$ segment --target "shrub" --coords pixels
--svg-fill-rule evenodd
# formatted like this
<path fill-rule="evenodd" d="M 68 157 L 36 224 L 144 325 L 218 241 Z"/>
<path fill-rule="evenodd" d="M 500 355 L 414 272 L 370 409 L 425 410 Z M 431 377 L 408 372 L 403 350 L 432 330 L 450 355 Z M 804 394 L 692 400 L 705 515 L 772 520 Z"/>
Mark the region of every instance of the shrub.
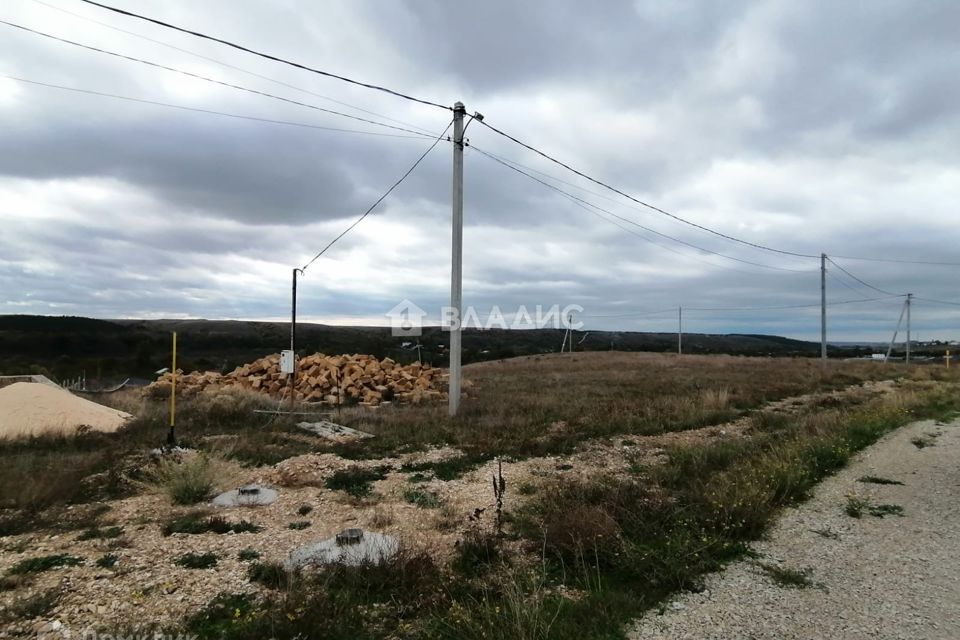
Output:
<path fill-rule="evenodd" d="M 440 497 L 434 492 L 416 489 L 408 489 L 403 493 L 404 500 L 421 508 L 439 508 L 443 503 Z"/>
<path fill-rule="evenodd" d="M 247 576 L 249 581 L 257 583 L 272 589 L 284 589 L 290 586 L 296 575 L 288 570 L 280 563 L 274 562 L 269 562 L 265 563 L 255 562 L 248 567 Z"/>
<path fill-rule="evenodd" d="M 77 539 L 78 541 L 82 541 L 94 539 L 110 539 L 119 537 L 125 532 L 122 526 L 112 526 L 102 529 L 96 527 L 92 527 L 84 531 Z"/>
<path fill-rule="evenodd" d="M 113 568 L 115 566 L 119 559 L 118 555 L 108 553 L 104 555 L 96 561 L 96 566 L 107 569 Z"/>
<path fill-rule="evenodd" d="M 256 560 L 260 558 L 260 552 L 256 550 L 251 548 L 241 550 L 238 554 L 238 559 L 242 561 L 251 561 Z"/>
<path fill-rule="evenodd" d="M 385 478 L 391 467 L 383 466 L 372 468 L 366 468 L 358 466 L 353 466 L 335 472 L 324 482 L 327 488 L 333 490 L 341 490 L 356 498 L 362 498 L 368 496 L 371 491 L 371 483 Z"/>
<path fill-rule="evenodd" d="M 162 529 L 163 536 L 169 536 L 175 533 L 195 534 L 212 533 L 222 534 L 233 533 L 256 533 L 262 531 L 262 527 L 248 521 L 242 520 L 233 524 L 221 516 L 213 516 L 207 517 L 201 512 L 175 518 L 164 525 Z"/>
<path fill-rule="evenodd" d="M 65 554 L 57 554 L 22 560 L 9 569 L 8 573 L 13 575 L 42 572 L 61 567 L 68 567 L 77 566 L 83 564 L 82 558 Z"/>
<path fill-rule="evenodd" d="M 218 482 L 222 480 L 221 469 L 223 465 L 206 454 L 200 453 L 195 455 L 191 455 L 182 460 L 168 459 L 161 460 L 151 474 L 150 482 L 167 493 L 174 504 L 190 505 L 205 501 L 211 497 Z"/>
<path fill-rule="evenodd" d="M 288 524 L 288 529 L 295 530 L 302 530 L 307 528 L 311 526 L 311 521 L 295 521 Z"/>
<path fill-rule="evenodd" d="M 190 552 L 175 559 L 174 563 L 179 566 L 191 569 L 205 569 L 215 567 L 218 562 L 218 554 L 210 552 L 198 554 Z"/>

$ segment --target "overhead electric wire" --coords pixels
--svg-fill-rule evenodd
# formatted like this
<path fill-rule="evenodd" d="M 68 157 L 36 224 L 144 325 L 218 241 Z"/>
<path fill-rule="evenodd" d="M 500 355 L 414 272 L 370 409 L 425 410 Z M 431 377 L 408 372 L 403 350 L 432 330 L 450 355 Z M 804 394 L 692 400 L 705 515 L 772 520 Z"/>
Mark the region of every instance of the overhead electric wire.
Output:
<path fill-rule="evenodd" d="M 215 58 L 204 55 L 181 47 L 112 25 L 48 3 L 42 0 L 30 0 L 33 2 L 48 8 L 103 27 L 121 33 L 214 63 L 233 70 L 282 86 L 326 100 L 332 103 L 346 107 L 396 123 L 404 125 L 424 132 L 426 136 L 432 138 L 433 134 L 428 132 L 417 125 L 401 120 L 345 102 L 330 97 L 283 81 L 242 68 Z"/>
<path fill-rule="evenodd" d="M 801 253 L 778 249 L 738 238 L 696 223 L 632 196 L 625 192 L 585 173 L 529 144 L 522 141 L 511 135 L 504 132 L 490 124 L 485 120 L 481 120 L 480 123 L 496 133 L 556 164 L 590 181 L 649 209 L 669 217 L 680 222 L 725 239 L 766 251 L 803 258 L 820 258 L 816 255 Z"/>
<path fill-rule="evenodd" d="M 904 294 L 897 294 L 877 287 L 866 282 L 853 274 L 838 264 L 828 255 L 825 259 L 832 264 L 845 274 L 857 282 L 866 287 L 873 290 L 886 295 L 906 295 Z"/>
<path fill-rule="evenodd" d="M 191 72 L 135 57 L 115 52 L 56 36 L 21 25 L 0 19 L 0 23 L 12 27 L 37 35 L 92 51 L 177 73 L 197 79 L 295 105 L 338 116 L 378 126 L 426 137 L 423 133 L 410 129 L 384 123 L 350 114 L 328 109 L 307 103 L 279 96 L 263 91 L 211 78 Z"/>
<path fill-rule="evenodd" d="M 810 308 L 818 308 L 822 306 L 819 302 L 815 304 L 769 306 L 737 307 L 717 307 L 711 308 L 682 306 L 684 311 L 710 311 L 714 312 L 731 311 L 745 311 L 778 310 Z M 864 299 L 846 300 L 827 302 L 825 306 L 832 306 L 886 300 L 903 297 L 902 295 L 892 295 L 888 296 Z"/>
<path fill-rule="evenodd" d="M 610 318 L 633 317 L 642 317 L 656 315 L 669 312 L 676 312 L 678 308 L 676 307 L 669 308 L 655 311 L 633 313 L 615 314 L 602 314 L 598 315 L 590 314 L 582 314 L 578 317 L 585 318 Z"/>
<path fill-rule="evenodd" d="M 627 207 L 634 210 L 641 211 L 640 207 L 629 204 L 600 192 L 591 190 L 573 182 L 568 181 L 524 164 L 510 158 L 487 151 L 483 151 L 490 157 L 539 175 L 556 182 L 579 190 L 583 192 L 621 206 Z M 710 261 L 700 260 L 706 264 L 743 273 L 754 273 L 754 272 L 738 269 L 725 265 L 719 265 Z M 710 251 L 695 245 L 690 245 L 704 251 Z M 679 255 L 690 256 L 681 252 L 673 251 Z M 653 243 L 664 248 L 669 248 L 659 243 Z M 794 270 L 801 273 L 809 270 Z M 763 265 L 767 268 L 771 268 L 770 265 Z M 716 255 L 724 255 L 715 252 Z"/>
<path fill-rule="evenodd" d="M 80 0 L 86 3 L 112 12 L 141 20 L 197 37 L 222 44 L 241 51 L 306 71 L 366 88 L 379 91 L 414 102 L 447 110 L 452 111 L 451 107 L 432 101 L 416 97 L 382 86 L 360 81 L 344 76 L 312 67 L 276 56 L 255 50 L 228 40 L 179 26 L 160 20 L 91 0 Z"/>
<path fill-rule="evenodd" d="M 557 192 L 574 201 L 603 212 L 620 220 L 656 235 L 703 252 L 738 262 L 758 267 L 782 271 L 797 272 L 805 272 L 813 270 L 799 270 L 758 263 L 726 255 L 688 242 L 652 229 L 581 198 L 543 180 L 483 150 L 473 145 L 469 146 L 474 150 L 497 163 L 507 167 L 548 188 Z"/>
<path fill-rule="evenodd" d="M 922 297 L 913 296 L 913 299 L 926 302 L 937 304 L 947 305 L 954 306 L 960 306 L 960 302 L 947 301 Z"/>
<path fill-rule="evenodd" d="M 846 260 L 864 261 L 903 264 L 915 264 L 922 265 L 943 266 L 960 267 L 960 262 L 929 261 L 896 259 L 890 258 L 861 257 L 834 255 L 833 257 Z"/>
<path fill-rule="evenodd" d="M 388 189 L 356 220 L 318 252 L 315 256 L 300 269 L 302 273 L 338 241 L 342 238 L 360 223 L 414 171 L 424 159 L 445 137 L 453 123 L 452 119 L 445 129 L 419 157 L 407 171 Z"/>
<path fill-rule="evenodd" d="M 863 291 L 846 282 L 846 281 L 839 277 L 834 275 L 829 269 L 825 272 L 828 279 L 839 284 L 853 292 L 859 295 L 864 296 Z"/>
<path fill-rule="evenodd" d="M 301 122 L 283 120 L 238 114 L 176 104 L 92 90 L 53 84 L 4 74 L 0 74 L 0 77 L 33 85 L 90 95 L 109 98 L 200 113 L 258 122 L 314 129 L 335 132 L 409 139 L 423 139 L 428 136 L 349 129 L 330 127 Z"/>

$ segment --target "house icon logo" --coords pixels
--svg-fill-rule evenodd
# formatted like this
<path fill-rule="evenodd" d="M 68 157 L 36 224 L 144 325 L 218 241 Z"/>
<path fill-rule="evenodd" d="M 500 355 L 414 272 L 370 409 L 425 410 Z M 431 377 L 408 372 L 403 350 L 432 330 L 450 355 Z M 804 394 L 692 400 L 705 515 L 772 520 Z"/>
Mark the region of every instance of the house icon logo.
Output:
<path fill-rule="evenodd" d="M 391 331 L 391 335 L 395 337 L 414 336 L 420 336 L 422 333 L 422 329 L 424 318 L 429 314 L 420 307 L 409 300 L 404 299 L 385 314 L 390 321 Z"/>

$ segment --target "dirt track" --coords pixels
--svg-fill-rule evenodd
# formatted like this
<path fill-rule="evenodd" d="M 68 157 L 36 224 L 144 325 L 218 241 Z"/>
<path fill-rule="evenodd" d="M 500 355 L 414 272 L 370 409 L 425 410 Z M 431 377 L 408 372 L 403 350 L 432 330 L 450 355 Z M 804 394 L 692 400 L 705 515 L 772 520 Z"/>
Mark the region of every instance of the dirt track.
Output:
<path fill-rule="evenodd" d="M 845 638 L 960 639 L 960 420 L 946 426 L 923 421 L 897 430 L 856 458 L 850 466 L 821 484 L 810 501 L 786 512 L 766 540 L 754 546 L 762 557 L 736 563 L 707 579 L 704 593 L 681 595 L 666 606 L 665 613 L 650 612 L 628 633 L 631 640 L 670 638 Z M 903 506 L 903 516 L 873 517 L 866 512 L 859 520 L 844 513 L 848 495 L 869 499 L 873 505 L 892 504 Z M 804 588 L 779 586 L 759 565 L 775 565 L 794 570 L 810 569 L 811 586 Z M 858 478 L 871 475 L 902 481 L 904 485 L 883 485 L 860 482 Z M 933 445 L 918 449 L 910 440 L 924 437 Z"/>

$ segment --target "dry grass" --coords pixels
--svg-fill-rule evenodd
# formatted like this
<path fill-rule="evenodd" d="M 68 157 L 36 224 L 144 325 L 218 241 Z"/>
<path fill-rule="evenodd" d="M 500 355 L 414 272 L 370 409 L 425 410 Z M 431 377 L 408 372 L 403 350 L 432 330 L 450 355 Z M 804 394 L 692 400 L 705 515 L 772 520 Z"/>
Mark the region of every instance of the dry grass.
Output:
<path fill-rule="evenodd" d="M 216 491 L 235 487 L 243 476 L 244 469 L 221 454 L 201 452 L 162 459 L 157 462 L 153 468 L 148 471 L 144 486 L 152 490 L 165 493 L 175 505 L 190 505 L 203 502 L 213 497 Z"/>
<path fill-rule="evenodd" d="M 956 374 L 862 361 L 830 361 L 825 364 L 815 360 L 657 354 L 593 352 L 526 357 L 465 367 L 465 375 L 473 384 L 457 418 L 448 417 L 446 405 L 395 407 L 372 412 L 359 408 L 344 410 L 341 421 L 379 436 L 372 441 L 339 448 L 346 456 L 373 456 L 396 450 L 407 450 L 435 443 L 449 443 L 474 453 L 498 453 L 508 455 L 538 455 L 569 452 L 582 440 L 619 434 L 648 435 L 720 424 L 771 401 L 818 391 L 838 389 L 865 381 L 914 376 L 925 378 Z"/>

